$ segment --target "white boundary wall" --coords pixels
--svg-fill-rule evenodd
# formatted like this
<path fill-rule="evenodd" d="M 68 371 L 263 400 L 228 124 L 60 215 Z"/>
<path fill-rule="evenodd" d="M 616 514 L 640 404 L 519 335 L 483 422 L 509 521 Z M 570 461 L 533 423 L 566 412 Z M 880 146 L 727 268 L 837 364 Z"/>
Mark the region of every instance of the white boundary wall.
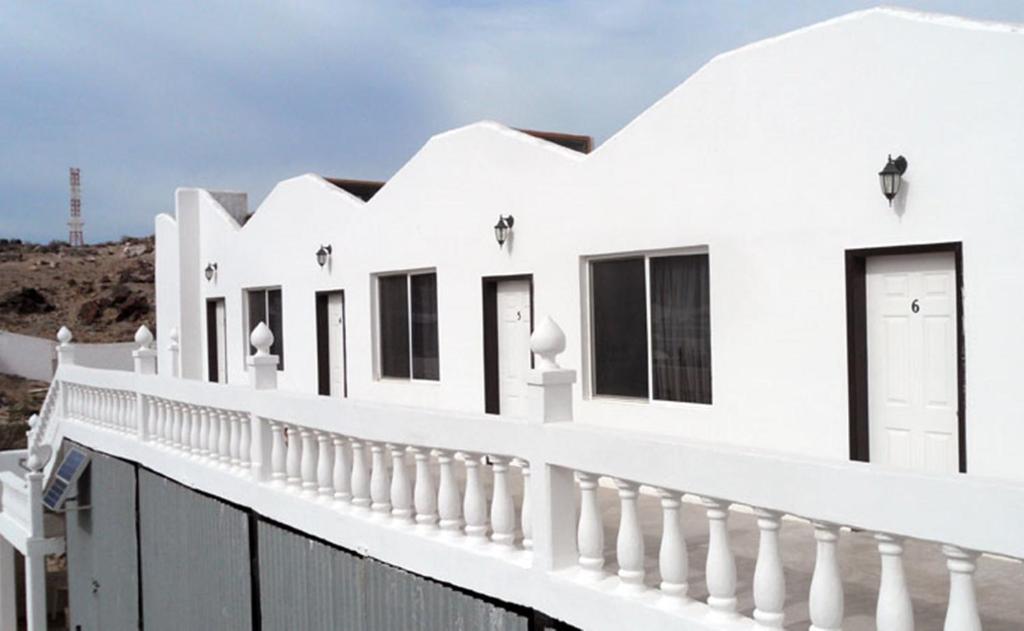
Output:
<path fill-rule="evenodd" d="M 0 373 L 41 381 L 50 381 L 56 368 L 56 340 L 52 340 L 8 332 L 0 330 Z M 121 343 L 75 344 L 76 363 L 83 366 L 113 370 L 129 371 L 133 369 L 132 352 L 136 346 L 130 342 Z"/>

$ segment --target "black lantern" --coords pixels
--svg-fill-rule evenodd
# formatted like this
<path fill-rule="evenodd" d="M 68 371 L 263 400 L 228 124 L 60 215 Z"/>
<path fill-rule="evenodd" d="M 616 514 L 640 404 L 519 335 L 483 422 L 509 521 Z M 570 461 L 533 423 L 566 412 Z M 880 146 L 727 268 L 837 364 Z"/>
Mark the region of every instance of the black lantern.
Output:
<path fill-rule="evenodd" d="M 204 271 L 204 274 L 207 281 L 212 281 L 216 272 L 218 268 L 218 263 L 208 263 Z"/>
<path fill-rule="evenodd" d="M 889 202 L 890 207 L 893 200 L 899 192 L 901 185 L 901 179 L 907 168 L 907 160 L 901 155 L 894 160 L 890 153 L 887 163 L 879 173 L 880 183 L 883 194 Z"/>
<path fill-rule="evenodd" d="M 319 266 L 322 268 L 326 265 L 328 259 L 332 253 L 332 245 L 321 245 L 319 249 L 316 253 L 316 260 Z"/>
<path fill-rule="evenodd" d="M 496 240 L 500 249 L 507 240 L 514 224 L 514 218 L 510 215 L 507 216 L 499 215 L 499 220 L 494 227 L 495 235 Z"/>

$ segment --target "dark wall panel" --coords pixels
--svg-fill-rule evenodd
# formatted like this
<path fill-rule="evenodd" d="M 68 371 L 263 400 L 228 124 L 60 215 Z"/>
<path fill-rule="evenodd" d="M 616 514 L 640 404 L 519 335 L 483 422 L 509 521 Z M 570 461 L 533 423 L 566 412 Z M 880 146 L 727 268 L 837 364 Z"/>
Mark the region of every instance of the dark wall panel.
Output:
<path fill-rule="evenodd" d="M 252 586 L 247 513 L 214 499 L 201 494 L 143 469 L 139 471 L 139 517 L 144 627 L 146 631 L 178 631 L 187 629 L 252 630 Z"/>

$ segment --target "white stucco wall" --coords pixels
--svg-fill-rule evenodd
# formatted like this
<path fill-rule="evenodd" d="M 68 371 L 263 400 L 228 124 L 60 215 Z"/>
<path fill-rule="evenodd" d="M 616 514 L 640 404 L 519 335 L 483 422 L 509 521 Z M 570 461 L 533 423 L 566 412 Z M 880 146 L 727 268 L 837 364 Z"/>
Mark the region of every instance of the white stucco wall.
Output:
<path fill-rule="evenodd" d="M 56 367 L 56 339 L 48 339 L 0 331 L 0 373 L 41 381 L 50 381 Z M 79 365 L 96 368 L 129 371 L 133 369 L 132 351 L 137 346 L 130 342 L 119 343 L 75 344 L 75 362 Z"/>
<path fill-rule="evenodd" d="M 535 314 L 553 316 L 569 337 L 562 364 L 580 370 L 576 407 L 577 422 L 619 426 L 754 447 L 816 454 L 845 460 L 849 455 L 844 251 L 852 248 L 962 241 L 965 295 L 967 456 L 970 473 L 1024 478 L 1016 447 L 1024 442 L 1015 386 L 1015 359 L 1024 353 L 1024 337 L 1018 331 L 1019 279 L 1024 277 L 1024 257 L 1018 244 L 1024 223 L 1024 80 L 1024 34 L 1006 27 L 873 9 L 720 55 L 591 154 L 584 156 L 488 122 L 436 135 L 366 204 L 312 174 L 281 182 L 242 229 L 206 193 L 179 190 L 178 225 L 198 220 L 198 248 L 179 244 L 181 279 L 199 279 L 207 262 L 218 262 L 217 282 L 176 289 L 185 330 L 199 341 L 184 341 L 203 375 L 202 305 L 206 296 L 226 298 L 229 380 L 244 383 L 243 288 L 283 286 L 286 370 L 280 374 L 280 388 L 316 392 L 314 291 L 345 289 L 350 397 L 476 411 L 484 409 L 481 276 L 533 273 Z M 590 255 L 704 246 L 710 252 L 713 406 L 589 399 L 583 337 L 583 260 Z M 372 273 L 421 268 L 437 268 L 441 382 L 380 381 L 373 377 Z M 889 153 L 908 157 L 904 191 L 892 209 L 880 193 L 877 174 Z M 516 216 L 513 247 L 498 250 L 491 229 L 500 213 Z M 313 257 L 318 246 L 329 243 L 335 248 L 331 267 L 321 271 Z M 170 277 L 159 268 L 170 264 L 158 223 L 158 284 Z M 160 336 L 166 340 L 165 299 L 168 289 L 157 289 Z"/>

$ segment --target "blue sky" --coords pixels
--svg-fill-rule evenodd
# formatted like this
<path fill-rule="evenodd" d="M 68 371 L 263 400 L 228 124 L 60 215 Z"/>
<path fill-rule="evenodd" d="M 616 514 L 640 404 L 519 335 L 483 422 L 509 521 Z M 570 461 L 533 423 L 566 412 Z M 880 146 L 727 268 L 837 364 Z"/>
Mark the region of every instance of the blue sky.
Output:
<path fill-rule="evenodd" d="M 180 185 L 247 191 L 254 209 L 276 181 L 301 173 L 385 180 L 433 134 L 478 120 L 493 119 L 513 126 L 591 134 L 599 144 L 719 52 L 874 4 L 852 0 L 559 1 L 309 2 L 133 2 L 98 0 L 62 3 L 10 0 L 0 3 L 0 236 L 43 241 L 67 238 L 67 168 L 82 168 L 85 235 L 88 242 L 152 233 L 152 216 L 173 209 L 173 190 Z M 908 1 L 904 7 L 1024 24 L 1022 0 Z"/>

